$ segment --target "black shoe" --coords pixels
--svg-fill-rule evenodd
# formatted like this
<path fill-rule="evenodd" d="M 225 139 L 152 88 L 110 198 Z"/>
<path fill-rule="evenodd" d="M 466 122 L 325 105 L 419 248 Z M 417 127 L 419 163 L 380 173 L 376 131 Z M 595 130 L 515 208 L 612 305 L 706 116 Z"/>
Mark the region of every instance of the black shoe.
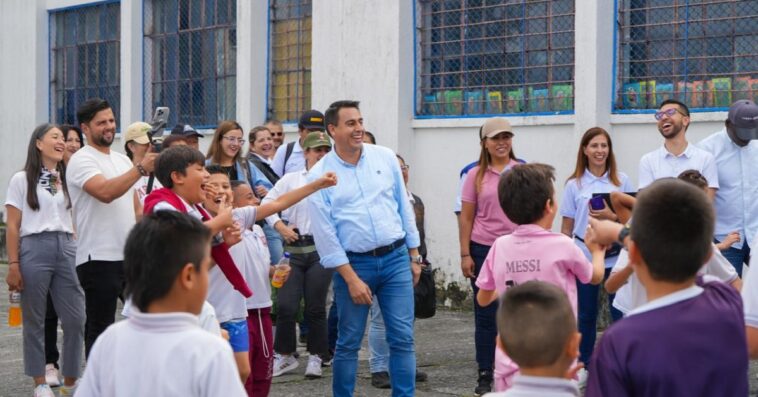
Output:
<path fill-rule="evenodd" d="M 416 372 L 415 377 L 415 381 L 418 382 L 426 382 L 428 377 L 426 373 L 421 371 L 417 369 Z"/>
<path fill-rule="evenodd" d="M 389 373 L 385 371 L 380 372 L 371 373 L 371 385 L 376 388 L 383 389 L 390 389 L 391 387 Z"/>
<path fill-rule="evenodd" d="M 491 370 L 480 370 L 478 376 L 478 381 L 477 379 L 478 385 L 474 391 L 475 395 L 480 396 L 486 393 L 491 392 L 493 380 L 493 374 Z"/>

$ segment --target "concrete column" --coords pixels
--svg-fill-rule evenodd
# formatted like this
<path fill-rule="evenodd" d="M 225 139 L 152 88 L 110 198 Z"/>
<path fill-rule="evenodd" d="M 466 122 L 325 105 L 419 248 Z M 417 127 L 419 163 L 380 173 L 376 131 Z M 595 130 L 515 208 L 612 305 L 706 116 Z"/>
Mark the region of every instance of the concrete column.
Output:
<path fill-rule="evenodd" d="M 268 1 L 237 0 L 237 77 L 236 100 L 236 117 L 245 130 L 245 137 L 251 128 L 262 123 L 266 117 L 266 89 L 268 81 L 268 60 L 267 56 L 268 40 Z"/>
<path fill-rule="evenodd" d="M 583 132 L 592 127 L 599 126 L 609 130 L 611 108 L 613 69 L 613 2 L 605 0 L 588 0 L 576 3 L 575 20 L 575 101 L 574 101 L 576 120 L 574 127 L 574 133 L 577 137 L 577 144 Z"/>
<path fill-rule="evenodd" d="M 324 110 L 334 101 L 342 99 L 352 99 L 361 101 L 361 109 L 367 130 L 375 133 L 378 143 L 405 154 L 412 150 L 411 125 L 413 106 L 413 71 L 412 12 L 413 2 L 401 0 L 376 1 L 372 2 L 348 0 L 313 0 L 313 13 L 312 50 L 314 62 L 312 66 L 312 101 L 314 108 Z"/>
<path fill-rule="evenodd" d="M 120 10 L 120 22 L 121 26 L 120 35 L 120 98 L 121 106 L 117 121 L 121 131 L 125 131 L 127 126 L 136 121 L 144 121 L 149 122 L 152 116 L 152 110 L 145 112 L 143 106 L 144 101 L 143 78 L 143 1 L 126 1 L 121 3 Z"/>

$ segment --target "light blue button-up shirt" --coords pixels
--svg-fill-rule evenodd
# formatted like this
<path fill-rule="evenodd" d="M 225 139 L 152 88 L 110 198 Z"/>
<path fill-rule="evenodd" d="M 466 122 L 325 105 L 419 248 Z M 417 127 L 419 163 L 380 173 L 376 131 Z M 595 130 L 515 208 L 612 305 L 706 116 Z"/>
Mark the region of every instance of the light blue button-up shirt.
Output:
<path fill-rule="evenodd" d="M 715 197 L 716 222 L 715 233 L 715 238 L 721 241 L 732 231 L 739 231 L 741 240 L 732 246 L 736 248 L 741 248 L 744 242 L 754 245 L 758 227 L 758 142 L 752 141 L 746 146 L 741 148 L 732 142 L 724 128 L 701 141 L 698 146 L 715 156 L 718 171 L 719 187 Z"/>
<path fill-rule="evenodd" d="M 331 171 L 336 173 L 338 182 L 336 186 L 320 190 L 308 198 L 311 221 L 311 228 L 322 265 L 326 268 L 332 268 L 349 263 L 346 252 L 365 252 L 390 244 L 404 237 L 408 248 L 416 248 L 421 244 L 415 222 L 415 216 L 408 198 L 399 164 L 394 152 L 385 147 L 364 144 L 358 163 L 354 165 L 341 160 L 334 150 L 322 158 L 308 173 L 308 180 L 312 181 Z"/>
<path fill-rule="evenodd" d="M 609 193 L 613 191 L 630 192 L 634 192 L 635 190 L 627 175 L 618 171 L 618 176 L 621 186 L 614 185 L 610 179 L 607 172 L 600 177 L 594 175 L 586 169 L 580 180 L 572 179 L 568 181 L 565 187 L 560 212 L 561 216 L 573 219 L 574 221 L 573 235 L 577 236 L 582 239 L 584 239 L 589 216 L 589 201 L 595 193 Z M 591 261 L 592 257 L 586 246 L 582 241 L 576 240 L 576 244 L 580 247 L 587 258 Z M 606 268 L 612 267 L 615 263 L 618 256 L 605 259 Z"/>

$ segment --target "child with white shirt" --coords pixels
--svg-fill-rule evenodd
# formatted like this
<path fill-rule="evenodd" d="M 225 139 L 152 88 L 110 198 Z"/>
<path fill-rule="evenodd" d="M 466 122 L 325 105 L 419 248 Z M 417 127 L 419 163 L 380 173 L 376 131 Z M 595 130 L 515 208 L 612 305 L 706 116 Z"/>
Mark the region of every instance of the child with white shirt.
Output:
<path fill-rule="evenodd" d="M 224 340 L 201 329 L 198 324 L 198 317 L 207 293 L 210 258 L 210 232 L 201 222 L 190 216 L 174 211 L 160 211 L 146 216 L 131 231 L 125 245 L 124 271 L 126 283 L 126 291 L 137 308 L 128 319 L 110 326 L 95 342 L 76 395 L 81 397 L 100 396 L 245 396 L 245 392 L 239 380 L 229 345 Z M 185 247 L 180 250 L 167 250 L 166 247 Z"/>
<path fill-rule="evenodd" d="M 497 316 L 499 337 L 498 348 L 507 353 L 520 368 L 520 374 L 515 377 L 511 388 L 506 391 L 486 394 L 491 397 L 540 397 L 544 396 L 559 397 L 576 397 L 580 395 L 577 383 L 565 377 L 572 375 L 568 372 L 579 355 L 579 345 L 581 336 L 577 331 L 577 322 L 570 302 L 565 292 L 552 284 L 540 281 L 527 281 L 526 283 L 509 288 L 504 294 L 500 303 Z"/>

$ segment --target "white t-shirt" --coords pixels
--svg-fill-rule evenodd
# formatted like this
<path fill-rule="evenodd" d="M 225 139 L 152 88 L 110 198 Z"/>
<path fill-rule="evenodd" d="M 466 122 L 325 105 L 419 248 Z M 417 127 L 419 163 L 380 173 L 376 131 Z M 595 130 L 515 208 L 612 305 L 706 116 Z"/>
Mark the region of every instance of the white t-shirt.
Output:
<path fill-rule="evenodd" d="M 627 281 L 616 293 L 613 306 L 626 315 L 626 314 L 647 302 L 647 295 L 644 287 L 639 280 L 635 273 L 632 273 Z M 702 275 L 708 275 L 726 283 L 731 283 L 738 278 L 737 272 L 728 260 L 723 256 L 718 248 L 714 244 L 712 248 L 714 253 L 697 274 Z M 626 267 L 629 263 L 628 253 L 626 249 L 622 249 L 619 255 L 618 259 L 610 274 L 616 273 Z"/>
<path fill-rule="evenodd" d="M 189 313 L 150 314 L 133 312 L 131 318 L 112 325 L 97 339 L 90 354 L 84 374 L 76 393 L 77 397 L 104 396 L 118 397 L 147 396 L 179 397 L 198 396 L 246 396 L 229 344 L 220 337 L 210 334 L 199 327 L 197 317 Z"/>
<path fill-rule="evenodd" d="M 213 306 L 208 301 L 204 301 L 201 311 L 198 317 L 200 327 L 214 335 L 221 336 L 220 325 L 215 313 Z M 131 297 L 129 297 L 125 300 L 121 315 L 129 319 L 135 312 L 139 312 L 139 309 L 133 306 L 131 301 Z"/>
<path fill-rule="evenodd" d="M 73 209 L 73 214 L 78 238 L 77 247 L 76 264 L 79 265 L 91 260 L 112 261 L 122 261 L 124 246 L 129 232 L 135 223 L 133 193 L 131 188 L 124 194 L 110 203 L 105 203 L 88 194 L 83 187 L 87 181 L 99 174 L 109 180 L 124 174 L 132 168 L 132 164 L 128 157 L 114 151 L 106 155 L 88 144 L 74 154 L 68 164 L 66 176 Z"/>
<path fill-rule="evenodd" d="M 19 237 L 44 232 L 60 232 L 73 233 L 73 227 L 71 215 L 71 211 L 68 207 L 62 188 L 53 196 L 44 188 L 38 185 L 36 189 L 39 206 L 39 211 L 32 210 L 27 203 L 27 184 L 25 171 L 20 171 L 12 176 L 8 188 L 5 205 L 10 205 L 20 210 L 22 213 Z"/>
<path fill-rule="evenodd" d="M 712 154 L 689 143 L 687 147 L 678 157 L 671 153 L 663 146 L 653 151 L 646 154 L 641 158 L 639 163 L 638 182 L 639 189 L 643 189 L 658 179 L 669 177 L 675 178 L 684 171 L 691 169 L 699 171 L 706 179 L 710 188 L 719 189 L 719 182 L 716 162 Z"/>
<path fill-rule="evenodd" d="M 238 293 L 217 265 L 209 271 L 209 286 L 207 299 L 215 309 L 218 320 L 222 323 L 234 320 L 245 319 L 247 315 L 246 298 Z M 253 247 L 248 247 L 249 242 L 243 237 L 242 241 L 229 248 L 233 260 L 242 275 L 246 275 L 248 266 L 252 264 L 245 252 Z M 244 231 L 252 227 L 255 223 L 257 211 L 257 207 L 248 206 L 234 209 L 233 214 L 234 220 L 240 224 Z M 262 293 L 261 289 L 257 289 L 246 280 L 254 293 L 253 297 Z"/>
<path fill-rule="evenodd" d="M 758 259 L 756 255 L 752 255 L 749 264 L 749 269 L 745 278 L 741 292 L 743 301 L 743 305 L 746 325 L 754 328 L 758 328 Z M 752 242 L 751 247 L 755 247 L 758 242 L 758 238 Z M 745 271 L 743 270 L 743 275 Z"/>
<path fill-rule="evenodd" d="M 148 194 L 147 189 L 149 181 L 149 176 L 143 176 L 135 183 L 134 188 L 137 194 L 139 200 L 142 205 L 145 199 Z M 156 190 L 163 187 L 156 177 L 153 180 L 153 185 L 152 190 Z"/>
<path fill-rule="evenodd" d="M 235 246 L 231 247 L 231 250 L 236 250 L 238 245 L 240 251 L 244 250 L 245 271 L 244 276 L 249 286 L 255 293 L 250 297 L 246 299 L 246 305 L 247 309 L 258 309 L 272 306 L 271 295 L 271 287 L 269 275 L 270 266 L 270 253 L 267 244 L 266 238 L 262 228 L 258 225 L 254 225 L 252 230 L 244 230 L 242 237 L 243 241 Z M 234 251 L 231 252 L 236 262 L 237 257 Z"/>

